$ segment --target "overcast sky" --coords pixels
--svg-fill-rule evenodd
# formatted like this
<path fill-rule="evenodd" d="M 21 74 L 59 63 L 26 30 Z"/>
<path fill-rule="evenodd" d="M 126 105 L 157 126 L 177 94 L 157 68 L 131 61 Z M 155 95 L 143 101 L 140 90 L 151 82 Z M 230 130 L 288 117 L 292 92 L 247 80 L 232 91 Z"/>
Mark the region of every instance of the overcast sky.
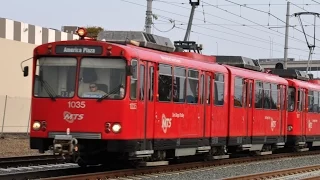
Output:
<path fill-rule="evenodd" d="M 194 40 L 204 45 L 204 54 L 235 55 L 239 55 L 254 58 L 283 58 L 284 54 L 286 7 L 287 0 L 206 0 L 201 2 L 200 6 L 196 8 L 195 17 L 190 40 Z M 6 18 L 15 20 L 44 27 L 59 29 L 64 25 L 86 26 L 88 25 L 101 26 L 109 30 L 144 30 L 145 19 L 147 0 L 93 0 L 89 1 L 79 0 L 57 0 L 53 1 L 35 0 L 30 1 L 20 0 L 2 0 L 0 8 L 0 16 Z M 157 20 L 154 19 L 153 33 L 159 35 L 169 37 L 172 41 L 177 40 L 183 40 L 191 8 L 188 0 L 153 0 L 153 14 L 157 16 Z M 290 16 L 290 25 L 297 25 L 289 29 L 289 58 L 302 59 L 307 59 L 309 51 L 297 17 Z M 320 12 L 320 0 L 291 0 L 290 14 L 301 12 Z M 307 34 L 311 36 L 308 40 L 313 45 L 313 33 L 314 16 L 301 16 L 306 29 Z M 320 18 L 316 18 L 316 46 L 320 45 Z M 320 48 L 316 47 L 313 59 L 320 59 Z"/>

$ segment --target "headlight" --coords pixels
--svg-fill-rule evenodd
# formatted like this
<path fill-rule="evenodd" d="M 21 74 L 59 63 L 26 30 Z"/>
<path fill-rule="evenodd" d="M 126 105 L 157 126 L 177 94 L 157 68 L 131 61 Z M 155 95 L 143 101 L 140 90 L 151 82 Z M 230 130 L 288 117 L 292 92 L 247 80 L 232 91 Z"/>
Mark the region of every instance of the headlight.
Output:
<path fill-rule="evenodd" d="M 112 126 L 112 131 L 115 133 L 119 133 L 121 129 L 121 125 L 117 123 Z"/>
<path fill-rule="evenodd" d="M 35 121 L 32 126 L 33 130 L 38 131 L 41 127 L 41 125 L 39 121 Z"/>
<path fill-rule="evenodd" d="M 292 125 L 288 125 L 287 129 L 288 131 L 292 131 L 293 130 L 293 126 Z"/>

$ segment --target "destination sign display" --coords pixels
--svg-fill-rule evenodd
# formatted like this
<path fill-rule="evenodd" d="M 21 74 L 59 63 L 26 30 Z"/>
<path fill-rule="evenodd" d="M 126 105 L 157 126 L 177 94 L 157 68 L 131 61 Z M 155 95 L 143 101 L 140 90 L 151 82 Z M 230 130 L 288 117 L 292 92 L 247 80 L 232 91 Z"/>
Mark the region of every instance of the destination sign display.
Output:
<path fill-rule="evenodd" d="M 102 54 L 103 49 L 102 48 L 101 46 L 91 46 L 73 45 L 57 45 L 55 49 L 55 53 L 58 54 L 89 54 L 98 55 Z"/>

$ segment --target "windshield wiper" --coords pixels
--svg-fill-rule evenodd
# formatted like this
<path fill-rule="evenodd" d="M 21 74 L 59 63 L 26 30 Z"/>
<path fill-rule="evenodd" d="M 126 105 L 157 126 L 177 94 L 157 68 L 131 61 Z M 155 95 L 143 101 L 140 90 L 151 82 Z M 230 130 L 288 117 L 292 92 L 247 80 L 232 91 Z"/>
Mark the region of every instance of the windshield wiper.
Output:
<path fill-rule="evenodd" d="M 104 95 L 97 100 L 99 102 L 100 102 L 104 99 L 105 99 L 110 96 L 110 95 L 119 91 L 120 91 L 121 84 L 119 85 L 113 89 L 110 93 Z"/>
<path fill-rule="evenodd" d="M 42 87 L 44 87 L 44 89 L 45 89 L 47 93 L 53 101 L 55 101 L 57 96 L 56 95 L 54 91 L 50 85 L 49 85 L 47 81 L 43 80 L 42 77 L 38 76 L 38 80 L 40 81 Z"/>

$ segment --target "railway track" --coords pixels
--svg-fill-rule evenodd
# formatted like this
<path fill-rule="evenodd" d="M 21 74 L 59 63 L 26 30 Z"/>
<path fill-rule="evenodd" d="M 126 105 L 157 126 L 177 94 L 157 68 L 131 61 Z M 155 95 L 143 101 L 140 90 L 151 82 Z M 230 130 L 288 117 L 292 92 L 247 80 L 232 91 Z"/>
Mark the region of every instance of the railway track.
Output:
<path fill-rule="evenodd" d="M 87 180 L 91 180 L 101 179 L 126 177 L 131 178 L 135 176 L 139 177 L 140 176 L 154 177 L 162 173 L 166 174 L 169 173 L 180 173 L 184 171 L 190 171 L 202 169 L 205 170 L 209 170 L 214 168 L 218 166 L 238 164 L 254 162 L 255 161 L 264 161 L 278 159 L 299 157 L 304 156 L 308 156 L 320 154 L 320 151 L 314 151 L 310 152 L 291 153 L 279 154 L 275 154 L 267 156 L 244 157 L 240 158 L 225 159 L 221 160 L 196 162 L 179 164 L 175 164 L 167 166 L 149 167 L 137 169 L 108 170 L 103 172 L 87 173 L 76 174 L 57 177 L 46 178 L 46 180 Z"/>
<path fill-rule="evenodd" d="M 58 163 L 64 160 L 62 158 L 51 155 L 41 155 L 39 156 L 20 156 L 16 157 L 0 158 L 0 168 L 4 168 L 17 167 L 34 165 L 51 164 Z"/>
<path fill-rule="evenodd" d="M 287 175 L 291 177 L 289 178 L 293 178 L 293 176 L 296 176 L 300 174 L 306 173 L 310 173 L 316 171 L 320 171 L 320 163 L 319 165 L 309 166 L 304 167 L 287 169 L 276 171 L 261 173 L 247 175 L 243 176 L 239 176 L 228 178 L 224 178 L 224 180 L 250 180 L 269 179 L 285 179 Z M 313 176 L 311 179 L 314 178 Z M 319 179 L 319 178 L 320 177 L 316 178 Z M 306 178 L 309 179 L 311 178 Z"/>

